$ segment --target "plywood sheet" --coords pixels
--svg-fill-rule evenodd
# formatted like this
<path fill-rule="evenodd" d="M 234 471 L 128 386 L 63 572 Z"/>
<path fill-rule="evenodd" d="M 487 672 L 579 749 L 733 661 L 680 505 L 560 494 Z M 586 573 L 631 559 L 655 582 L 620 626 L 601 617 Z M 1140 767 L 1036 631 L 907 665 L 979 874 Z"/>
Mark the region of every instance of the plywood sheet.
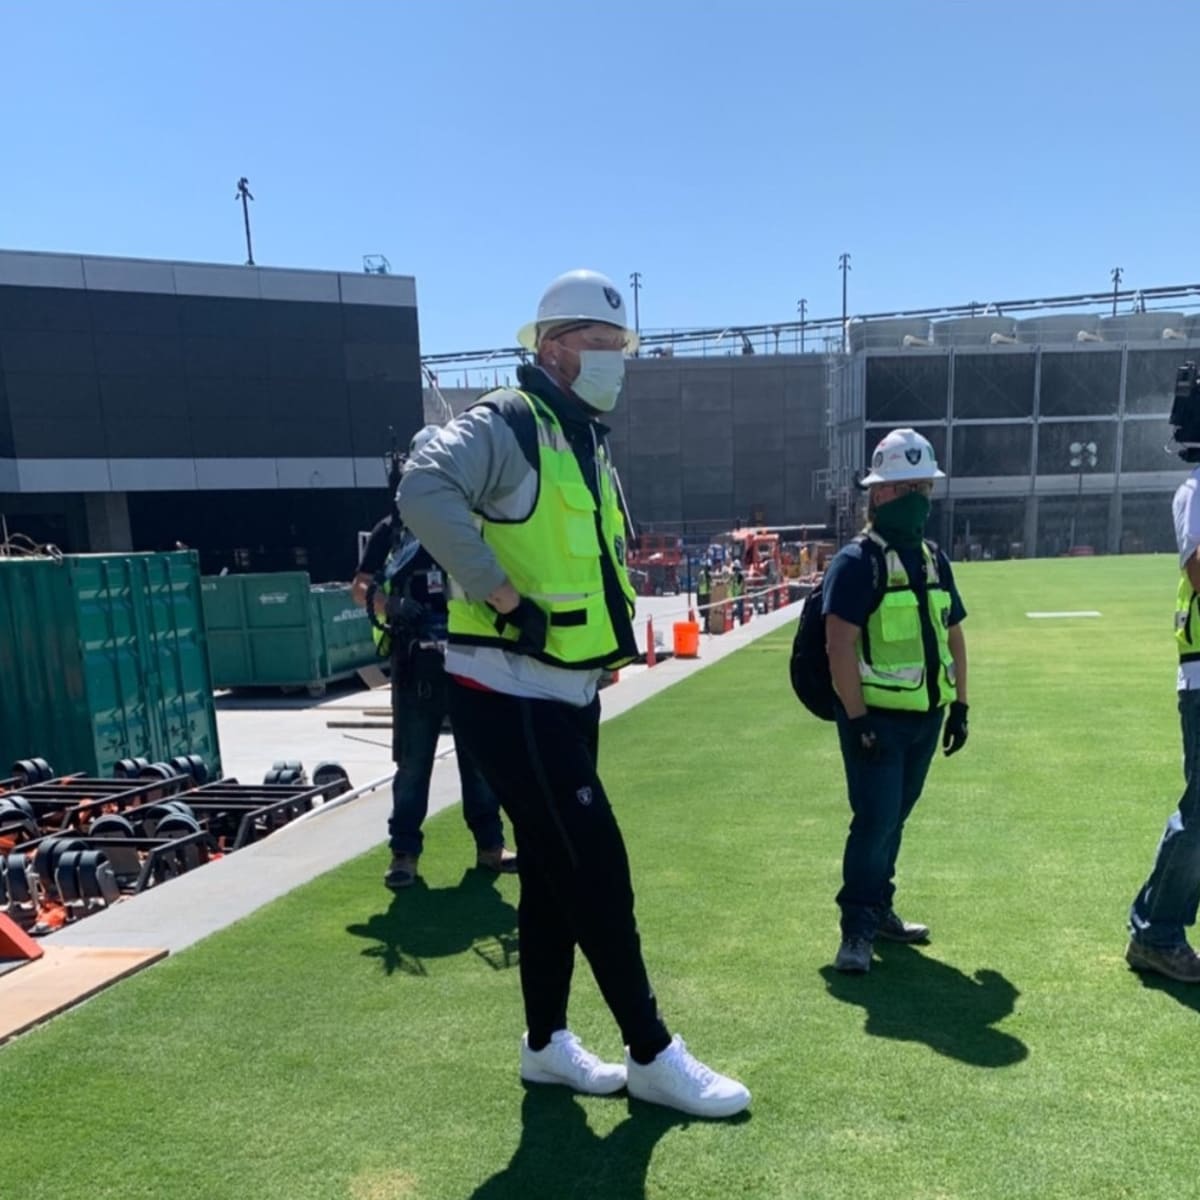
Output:
<path fill-rule="evenodd" d="M 0 1044 L 166 956 L 167 950 L 155 948 L 109 948 L 54 946 L 47 945 L 42 958 L 0 975 Z"/>

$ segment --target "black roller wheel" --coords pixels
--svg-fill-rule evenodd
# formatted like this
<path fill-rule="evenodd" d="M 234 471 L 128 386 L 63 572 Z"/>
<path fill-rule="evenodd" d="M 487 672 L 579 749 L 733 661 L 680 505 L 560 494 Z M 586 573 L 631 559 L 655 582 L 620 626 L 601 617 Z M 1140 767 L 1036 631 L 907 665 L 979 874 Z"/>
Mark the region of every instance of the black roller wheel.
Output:
<path fill-rule="evenodd" d="M 25 853 L 14 851 L 5 856 L 4 869 L 10 905 L 19 905 L 31 903 L 32 898 L 29 879 L 27 873 L 27 863 Z"/>
<path fill-rule="evenodd" d="M 189 765 L 191 775 L 198 786 L 202 786 L 210 780 L 210 774 L 206 762 L 200 755 L 187 755 L 185 760 Z"/>
<path fill-rule="evenodd" d="M 120 890 L 112 867 L 103 851 L 90 850 L 80 854 L 78 862 L 78 882 L 81 899 L 92 901 L 101 901 L 106 905 L 114 902 L 120 896 Z"/>
<path fill-rule="evenodd" d="M 49 890 L 53 887 L 54 877 L 54 866 L 57 856 L 60 843 L 66 839 L 52 838 L 45 838 L 39 845 L 34 855 L 34 868 L 44 890 Z"/>
<path fill-rule="evenodd" d="M 32 803 L 25 797 L 18 794 L 14 794 L 4 798 L 9 802 L 7 803 L 19 812 L 29 821 L 37 825 L 37 820 L 36 813 Z"/>
<path fill-rule="evenodd" d="M 316 786 L 323 788 L 328 799 L 338 796 L 349 790 L 351 786 L 347 772 L 341 764 L 336 762 L 322 762 L 317 767 L 312 776 L 312 783 Z"/>
<path fill-rule="evenodd" d="M 172 840 L 188 836 L 200 832 L 202 828 L 194 815 L 177 812 L 173 812 L 164 817 L 158 824 L 155 831 L 155 837 Z"/>
<path fill-rule="evenodd" d="M 78 903 L 82 899 L 79 886 L 78 869 L 80 859 L 87 851 L 77 850 L 67 850 L 59 855 L 55 872 L 56 889 L 63 903 L 68 904 Z"/>
<path fill-rule="evenodd" d="M 47 781 L 54 778 L 54 772 L 47 761 L 41 758 L 34 758 L 29 760 L 22 760 L 15 763 L 12 772 L 25 786 Z"/>
<path fill-rule="evenodd" d="M 88 830 L 88 836 L 95 839 L 108 838 L 135 838 L 137 834 L 133 822 L 125 816 L 117 813 L 108 813 L 97 817 Z"/>
<path fill-rule="evenodd" d="M 21 798 L 15 797 L 0 797 L 0 834 L 13 839 L 15 844 L 19 845 L 36 839 L 39 833 L 39 827 L 36 820 L 31 814 L 31 808 L 27 801 L 16 802 Z"/>
<path fill-rule="evenodd" d="M 47 857 L 47 864 L 50 874 L 50 881 L 49 886 L 51 890 L 57 890 L 56 880 L 58 864 L 64 854 L 73 851 L 83 851 L 86 847 L 86 843 L 81 839 L 67 836 L 55 839 L 56 845 Z"/>

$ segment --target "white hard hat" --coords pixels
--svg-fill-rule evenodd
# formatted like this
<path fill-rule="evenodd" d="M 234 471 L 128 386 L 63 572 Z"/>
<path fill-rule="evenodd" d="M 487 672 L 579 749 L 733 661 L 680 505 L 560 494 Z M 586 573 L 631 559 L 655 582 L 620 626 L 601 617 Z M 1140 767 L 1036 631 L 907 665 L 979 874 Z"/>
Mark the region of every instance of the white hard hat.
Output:
<path fill-rule="evenodd" d="M 596 322 L 615 326 L 625 331 L 626 351 L 636 350 L 639 338 L 626 324 L 626 313 L 623 297 L 610 278 L 595 271 L 580 269 L 570 271 L 556 278 L 547 288 L 539 302 L 536 319 L 523 326 L 517 336 L 521 345 L 531 350 L 537 350 L 540 328 L 546 325 L 573 322 Z"/>
<path fill-rule="evenodd" d="M 413 456 L 418 452 L 441 431 L 441 426 L 432 423 L 424 426 L 415 433 L 410 441 L 408 453 Z"/>
<path fill-rule="evenodd" d="M 876 446 L 871 462 L 871 472 L 859 482 L 865 485 L 938 479 L 946 476 L 938 467 L 934 450 L 929 440 L 909 427 L 890 431 Z"/>

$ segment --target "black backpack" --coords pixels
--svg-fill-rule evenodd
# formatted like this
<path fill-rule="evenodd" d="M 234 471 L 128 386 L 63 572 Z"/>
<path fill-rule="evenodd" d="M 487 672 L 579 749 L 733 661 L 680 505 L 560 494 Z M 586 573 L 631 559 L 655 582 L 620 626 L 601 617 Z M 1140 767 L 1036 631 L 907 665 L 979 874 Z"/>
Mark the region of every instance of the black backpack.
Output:
<path fill-rule="evenodd" d="M 815 716 L 822 720 L 833 721 L 835 693 L 827 655 L 823 606 L 823 581 L 816 586 L 803 603 L 792 647 L 790 662 L 790 676 L 792 688 L 800 702 Z M 861 536 L 855 541 L 873 547 L 876 557 L 877 604 L 886 589 L 886 572 L 881 551 L 871 539 Z"/>

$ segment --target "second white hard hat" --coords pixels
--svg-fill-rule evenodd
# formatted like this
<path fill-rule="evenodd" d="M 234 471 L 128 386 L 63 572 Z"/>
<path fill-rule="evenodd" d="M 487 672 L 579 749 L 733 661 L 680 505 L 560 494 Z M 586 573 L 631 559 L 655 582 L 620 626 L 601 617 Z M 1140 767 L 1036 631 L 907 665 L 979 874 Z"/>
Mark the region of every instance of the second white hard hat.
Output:
<path fill-rule="evenodd" d="M 517 334 L 520 345 L 535 351 L 539 340 L 539 331 L 543 326 L 574 321 L 603 323 L 618 327 L 626 333 L 625 346 L 627 351 L 636 350 L 638 343 L 638 335 L 627 327 L 624 299 L 610 278 L 595 271 L 580 269 L 567 272 L 554 280 L 547 288 L 539 302 L 536 319 L 523 326 Z"/>
<path fill-rule="evenodd" d="M 905 481 L 933 480 L 946 477 L 938 467 L 934 450 L 929 440 L 909 427 L 890 431 L 876 446 L 871 462 L 871 472 L 860 481 L 864 486 Z"/>

